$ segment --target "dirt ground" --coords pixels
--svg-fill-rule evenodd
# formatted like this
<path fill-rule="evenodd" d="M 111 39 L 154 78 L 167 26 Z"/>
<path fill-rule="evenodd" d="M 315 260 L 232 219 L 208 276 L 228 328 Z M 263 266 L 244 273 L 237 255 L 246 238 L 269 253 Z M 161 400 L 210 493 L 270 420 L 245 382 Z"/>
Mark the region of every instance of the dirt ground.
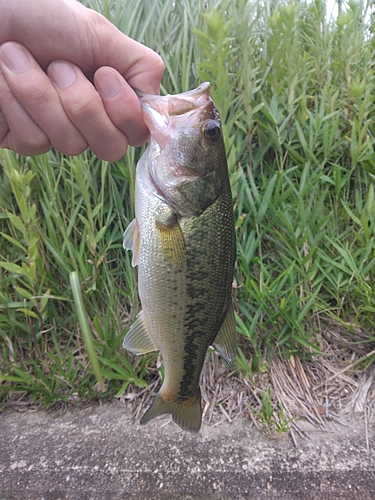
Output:
<path fill-rule="evenodd" d="M 349 499 L 368 500 L 375 499 L 375 425 L 371 423 L 366 432 L 363 421 L 352 420 L 347 426 L 330 424 L 323 430 L 318 430 L 309 424 L 300 422 L 305 431 L 306 438 L 299 437 L 296 443 L 286 434 L 270 441 L 245 419 L 238 419 L 231 424 L 223 423 L 217 426 L 204 425 L 198 435 L 186 434 L 167 418 L 155 421 L 143 427 L 131 421 L 130 412 L 114 403 L 83 409 L 74 408 L 64 414 L 28 411 L 24 413 L 8 410 L 0 415 L 0 500 L 108 500 L 131 499 L 237 499 L 324 500 Z"/>

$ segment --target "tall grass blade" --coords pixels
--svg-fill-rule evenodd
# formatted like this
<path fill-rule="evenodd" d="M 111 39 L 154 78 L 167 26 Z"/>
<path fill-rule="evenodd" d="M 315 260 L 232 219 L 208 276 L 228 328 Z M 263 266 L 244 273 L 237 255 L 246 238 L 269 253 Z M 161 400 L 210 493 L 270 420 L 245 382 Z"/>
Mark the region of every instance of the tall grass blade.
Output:
<path fill-rule="evenodd" d="M 70 274 L 70 282 L 77 314 L 80 326 L 87 351 L 93 370 L 94 374 L 101 389 L 104 391 L 104 384 L 99 361 L 96 352 L 93 337 L 87 319 L 87 313 L 84 306 L 78 273 L 75 271 Z"/>

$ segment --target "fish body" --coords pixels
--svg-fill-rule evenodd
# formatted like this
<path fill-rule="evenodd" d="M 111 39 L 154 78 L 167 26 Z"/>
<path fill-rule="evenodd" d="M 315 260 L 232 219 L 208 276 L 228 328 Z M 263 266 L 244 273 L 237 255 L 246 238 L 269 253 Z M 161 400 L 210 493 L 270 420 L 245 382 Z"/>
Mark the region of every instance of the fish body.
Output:
<path fill-rule="evenodd" d="M 182 429 L 197 433 L 201 424 L 201 401 L 199 380 L 208 347 L 212 344 L 230 365 L 236 356 L 235 325 L 231 294 L 235 253 L 235 240 L 232 201 L 224 146 L 218 113 L 209 94 L 209 84 L 205 83 L 195 90 L 172 96 L 152 96 L 144 95 L 140 97 L 146 122 L 150 130 L 150 142 L 137 166 L 135 196 L 135 218 L 126 231 L 124 237 L 124 247 L 133 251 L 133 265 L 138 265 L 138 286 L 142 309 L 124 340 L 123 347 L 136 354 L 160 350 L 164 366 L 164 382 L 154 401 L 141 420 L 142 424 L 161 414 L 171 413 L 174 420 Z"/>

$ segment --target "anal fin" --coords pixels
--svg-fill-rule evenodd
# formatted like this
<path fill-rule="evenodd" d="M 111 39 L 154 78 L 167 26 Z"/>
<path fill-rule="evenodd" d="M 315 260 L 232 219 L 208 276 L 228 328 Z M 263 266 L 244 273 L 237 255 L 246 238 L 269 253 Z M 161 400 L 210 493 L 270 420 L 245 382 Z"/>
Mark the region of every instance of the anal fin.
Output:
<path fill-rule="evenodd" d="M 144 319 L 143 311 L 140 311 L 135 321 L 129 330 L 125 337 L 122 345 L 124 349 L 128 350 L 134 354 L 139 355 L 158 350 L 153 341 L 150 334 L 146 323 Z"/>

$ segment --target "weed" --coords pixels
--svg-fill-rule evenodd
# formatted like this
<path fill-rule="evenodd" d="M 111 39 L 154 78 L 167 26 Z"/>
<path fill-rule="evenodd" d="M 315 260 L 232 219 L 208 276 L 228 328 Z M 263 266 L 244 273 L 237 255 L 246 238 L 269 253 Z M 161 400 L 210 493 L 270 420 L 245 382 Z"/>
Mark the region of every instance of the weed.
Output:
<path fill-rule="evenodd" d="M 161 92 L 175 93 L 189 89 L 208 79 L 222 118 L 233 192 L 237 237 L 236 297 L 239 352 L 237 367 L 246 378 L 268 365 L 267 360 L 276 353 L 310 358 L 320 351 L 317 317 L 327 316 L 346 325 L 364 324 L 365 344 L 374 340 L 375 282 L 375 166 L 373 145 L 375 106 L 375 80 L 373 75 L 374 19 L 363 1 L 350 2 L 335 21 L 325 15 L 325 2 L 223 0 L 199 1 L 147 0 L 132 2 L 86 0 L 86 4 L 104 13 L 119 29 L 162 54 L 166 68 Z M 86 397 L 103 399 L 122 394 L 131 383 L 145 388 L 148 371 L 147 360 L 132 364 L 120 344 L 138 309 L 136 278 L 128 253 L 122 249 L 122 234 L 134 215 L 134 169 L 141 152 L 130 148 L 122 161 L 112 164 L 96 159 L 90 151 L 72 159 L 52 151 L 36 158 L 25 158 L 0 150 L 0 397 L 4 404 L 8 397 L 28 395 L 46 405 Z M 265 393 L 262 399 L 262 420 L 277 430 L 290 425 Z"/>

